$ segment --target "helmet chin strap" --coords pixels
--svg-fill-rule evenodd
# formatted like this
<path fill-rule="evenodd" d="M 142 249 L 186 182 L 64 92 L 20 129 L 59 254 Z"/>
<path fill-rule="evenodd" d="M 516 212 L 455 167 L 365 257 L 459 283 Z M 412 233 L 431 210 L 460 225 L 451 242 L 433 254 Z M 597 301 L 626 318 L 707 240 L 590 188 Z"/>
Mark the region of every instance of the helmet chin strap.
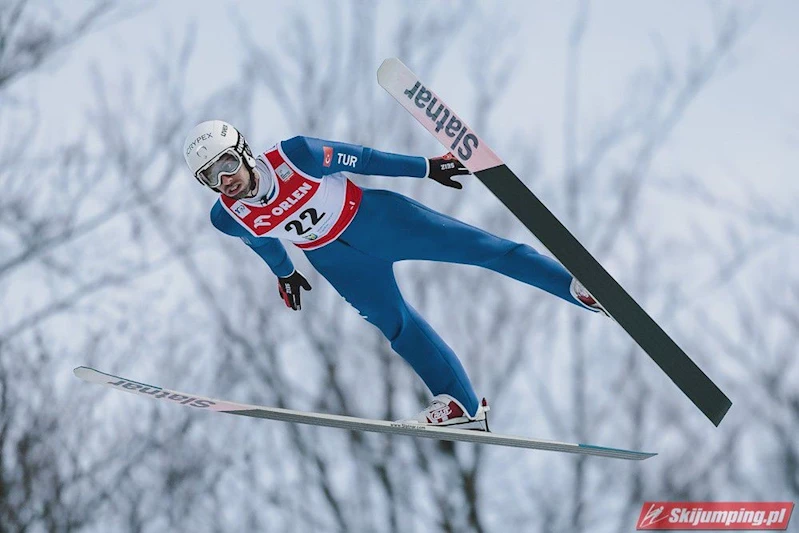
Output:
<path fill-rule="evenodd" d="M 250 168 L 248 164 L 248 169 L 251 179 L 250 183 L 250 187 L 246 197 L 250 197 L 254 196 L 258 188 L 259 180 L 260 176 L 255 168 Z"/>

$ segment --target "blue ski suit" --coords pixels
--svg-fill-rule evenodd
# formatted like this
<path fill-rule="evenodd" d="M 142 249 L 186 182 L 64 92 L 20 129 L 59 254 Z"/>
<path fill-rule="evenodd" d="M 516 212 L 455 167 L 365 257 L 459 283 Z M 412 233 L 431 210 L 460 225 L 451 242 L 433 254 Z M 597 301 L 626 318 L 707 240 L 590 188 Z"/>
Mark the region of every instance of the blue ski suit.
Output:
<path fill-rule="evenodd" d="M 312 265 L 360 315 L 379 329 L 391 344 L 392 348 L 408 362 L 434 395 L 445 393 L 454 397 L 473 415 L 478 410 L 478 399 L 467 374 L 457 356 L 446 343 L 402 296 L 393 272 L 394 262 L 405 260 L 423 260 L 475 265 L 492 270 L 548 292 L 578 306 L 583 307 L 570 293 L 571 274 L 555 260 L 540 254 L 530 246 L 504 239 L 435 211 L 401 194 L 384 190 L 357 188 L 363 191 L 357 211 L 346 227 L 335 239 L 317 248 L 303 250 Z M 296 137 L 281 142 L 276 147 L 290 167 L 307 178 L 321 180 L 345 172 L 368 175 L 426 177 L 427 159 L 383 152 L 362 146 L 305 137 Z M 220 198 L 211 209 L 211 221 L 216 228 L 229 235 L 240 237 L 267 263 L 275 275 L 285 278 L 295 270 L 284 247 L 276 237 L 255 236 L 236 218 L 236 212 L 223 206 Z M 276 194 L 274 184 L 281 184 L 272 172 L 272 186 L 258 189 L 266 206 Z"/>

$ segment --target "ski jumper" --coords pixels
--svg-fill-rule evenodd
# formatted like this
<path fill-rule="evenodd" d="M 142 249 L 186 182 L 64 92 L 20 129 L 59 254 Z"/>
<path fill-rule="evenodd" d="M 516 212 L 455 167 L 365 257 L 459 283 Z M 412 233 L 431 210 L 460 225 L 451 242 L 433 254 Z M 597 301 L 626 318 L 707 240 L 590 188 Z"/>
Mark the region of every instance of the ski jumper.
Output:
<path fill-rule="evenodd" d="M 478 400 L 466 372 L 454 352 L 402 296 L 393 272 L 393 263 L 404 260 L 425 260 L 481 266 L 543 290 L 581 307 L 569 292 L 572 275 L 555 260 L 540 254 L 529 246 L 506 240 L 435 211 L 407 197 L 390 191 L 360 188 L 351 182 L 343 173 L 424 178 L 427 174 L 427 159 L 382 152 L 366 147 L 305 137 L 296 137 L 281 142 L 256 158 L 260 182 L 254 198 L 235 200 L 222 194 L 211 210 L 211 221 L 219 231 L 241 238 L 267 263 L 275 275 L 286 278 L 295 270 L 280 239 L 285 239 L 302 249 L 313 266 L 361 316 L 381 330 L 396 352 L 408 362 L 434 395 L 449 394 L 462 403 L 472 415 L 478 410 Z"/>

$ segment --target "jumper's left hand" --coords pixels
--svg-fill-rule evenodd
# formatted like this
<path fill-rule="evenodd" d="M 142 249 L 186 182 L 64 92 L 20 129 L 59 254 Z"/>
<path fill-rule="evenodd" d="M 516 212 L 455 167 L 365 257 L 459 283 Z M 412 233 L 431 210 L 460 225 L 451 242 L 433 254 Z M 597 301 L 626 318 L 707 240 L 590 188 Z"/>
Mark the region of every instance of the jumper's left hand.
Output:
<path fill-rule="evenodd" d="M 461 162 L 451 153 L 448 153 L 443 156 L 428 159 L 429 166 L 428 177 L 446 186 L 458 189 L 462 189 L 463 185 L 459 182 L 452 179 L 453 176 L 470 174 L 467 168 L 463 166 Z"/>

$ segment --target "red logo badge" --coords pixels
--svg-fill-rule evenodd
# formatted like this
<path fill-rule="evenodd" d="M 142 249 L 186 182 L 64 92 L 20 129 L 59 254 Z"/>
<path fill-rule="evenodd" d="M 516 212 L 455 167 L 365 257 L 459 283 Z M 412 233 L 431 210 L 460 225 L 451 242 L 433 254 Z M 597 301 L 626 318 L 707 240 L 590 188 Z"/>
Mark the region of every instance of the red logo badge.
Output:
<path fill-rule="evenodd" d="M 645 502 L 642 507 L 636 529 L 641 530 L 786 530 L 794 506 L 793 502 Z"/>
<path fill-rule="evenodd" d="M 333 156 L 333 148 L 329 146 L 323 146 L 324 155 L 323 166 L 326 167 L 330 167 L 332 162 Z"/>

